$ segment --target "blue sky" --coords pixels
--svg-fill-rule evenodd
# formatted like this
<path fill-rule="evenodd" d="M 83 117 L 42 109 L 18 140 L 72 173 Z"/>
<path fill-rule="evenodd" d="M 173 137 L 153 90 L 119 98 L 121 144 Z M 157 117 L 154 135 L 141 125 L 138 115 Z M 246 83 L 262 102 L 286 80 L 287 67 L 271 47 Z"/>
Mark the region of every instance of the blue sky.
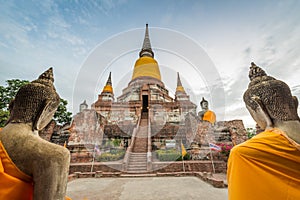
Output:
<path fill-rule="evenodd" d="M 0 7 L 0 65 L 1 69 L 0 78 L 0 84 L 4 86 L 5 80 L 15 78 L 32 80 L 49 67 L 54 66 L 55 85 L 60 95 L 69 102 L 69 109 L 76 113 L 80 102 L 87 98 L 88 105 L 93 103 L 107 78 L 108 71 L 112 71 L 113 84 L 116 96 L 119 96 L 121 91 L 129 82 L 134 63 L 138 57 L 138 49 L 142 44 L 145 24 L 149 23 L 151 43 L 157 60 L 161 67 L 162 77 L 171 94 L 174 90 L 176 82 L 175 71 L 179 71 L 182 75 L 183 84 L 186 90 L 190 92 L 191 98 L 198 106 L 203 95 L 209 100 L 211 109 L 215 111 L 219 120 L 243 119 L 247 127 L 254 124 L 243 103 L 242 96 L 248 84 L 248 69 L 252 61 L 266 70 L 267 73 L 288 83 L 292 89 L 293 94 L 300 97 L 300 83 L 299 79 L 300 69 L 300 13 L 300 2 L 296 0 L 278 1 L 200 1 L 154 1 L 122 0 L 116 1 L 2 1 Z M 92 72 L 98 80 L 90 80 L 92 76 L 82 76 L 83 70 L 91 58 L 98 67 Z M 210 59 L 213 66 L 190 62 L 199 54 L 203 53 L 204 59 Z M 81 88 L 82 93 L 77 92 L 74 98 L 74 91 L 77 83 L 89 87 L 88 83 L 93 81 L 98 83 L 91 88 Z M 202 75 L 194 76 L 191 65 L 202 69 Z M 212 89 L 220 88 L 223 92 L 223 96 L 211 94 Z M 217 77 L 215 83 L 207 81 L 205 77 Z M 195 42 L 199 46 L 189 48 L 189 41 Z M 170 41 L 162 38 L 164 33 L 170 34 Z M 123 55 L 119 55 L 115 49 L 124 49 Z M 206 71 L 208 66 L 213 67 L 215 71 Z M 101 62 L 107 58 L 111 58 L 111 62 Z M 106 52 L 97 58 L 96 53 Z M 181 39 L 175 39 L 179 33 Z M 178 47 L 183 51 L 174 51 Z M 109 63 L 109 67 L 100 66 Z M 83 78 L 84 82 L 78 83 Z"/>

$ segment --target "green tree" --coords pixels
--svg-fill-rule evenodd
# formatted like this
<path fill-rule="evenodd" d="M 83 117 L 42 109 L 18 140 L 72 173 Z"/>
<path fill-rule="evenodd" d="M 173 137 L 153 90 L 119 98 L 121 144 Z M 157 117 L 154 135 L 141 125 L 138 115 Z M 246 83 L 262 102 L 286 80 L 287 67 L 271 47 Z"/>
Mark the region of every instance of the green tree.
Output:
<path fill-rule="evenodd" d="M 9 117 L 9 112 L 8 110 L 9 104 L 11 101 L 15 96 L 20 87 L 28 83 L 29 83 L 29 81 L 16 79 L 11 79 L 13 80 L 6 80 L 6 87 L 4 86 L 0 86 L 0 127 L 3 127 L 8 119 Z"/>
<path fill-rule="evenodd" d="M 68 103 L 67 100 L 65 100 L 61 98 L 60 101 L 60 103 L 55 114 L 54 115 L 54 120 L 58 123 L 63 125 L 67 124 L 71 124 L 70 123 L 72 119 L 72 113 L 67 111 L 67 107 L 66 107 Z"/>
<path fill-rule="evenodd" d="M 20 87 L 24 85 L 29 83 L 29 81 L 25 80 L 14 79 L 10 80 L 6 80 L 7 87 L 1 86 L 0 87 L 0 109 L 3 110 L 7 111 L 8 110 L 8 106 L 10 102 L 15 96 Z"/>
<path fill-rule="evenodd" d="M 15 96 L 20 87 L 24 85 L 29 83 L 29 81 L 25 80 L 14 79 L 10 80 L 6 80 L 6 86 L 0 86 L 0 127 L 3 127 L 9 117 L 9 113 L 8 108 L 10 102 Z M 67 111 L 66 107 L 68 103 L 65 99 L 60 99 L 60 103 L 58 108 L 54 116 L 54 120 L 58 123 L 63 125 L 71 122 L 72 117 L 72 113 Z"/>

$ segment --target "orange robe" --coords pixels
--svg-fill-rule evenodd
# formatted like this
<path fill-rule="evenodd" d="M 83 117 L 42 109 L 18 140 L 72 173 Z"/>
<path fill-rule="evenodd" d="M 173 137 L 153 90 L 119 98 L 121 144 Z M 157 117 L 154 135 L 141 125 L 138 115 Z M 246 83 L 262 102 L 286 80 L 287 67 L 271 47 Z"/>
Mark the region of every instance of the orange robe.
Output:
<path fill-rule="evenodd" d="M 32 200 L 33 198 L 33 182 L 32 177 L 29 176 L 24 173 L 17 168 L 8 155 L 0 140 L 0 199 L 6 200 Z"/>
<path fill-rule="evenodd" d="M 13 162 L 10 158 L 5 149 L 1 141 L 0 142 L 0 200 L 32 200 L 33 198 L 33 178 L 24 173 L 20 170 L 18 168 Z M 65 196 L 65 200 L 71 200 L 71 198 Z"/>
<path fill-rule="evenodd" d="M 207 110 L 204 114 L 202 120 L 207 121 L 208 121 L 212 124 L 214 124 L 216 120 L 216 116 L 214 112 L 210 110 Z"/>
<path fill-rule="evenodd" d="M 300 200 L 300 145 L 288 137 L 285 133 L 278 129 L 270 129 L 259 134 L 247 141 L 234 147 L 231 151 L 228 163 L 227 180 L 228 178 L 228 200 Z"/>

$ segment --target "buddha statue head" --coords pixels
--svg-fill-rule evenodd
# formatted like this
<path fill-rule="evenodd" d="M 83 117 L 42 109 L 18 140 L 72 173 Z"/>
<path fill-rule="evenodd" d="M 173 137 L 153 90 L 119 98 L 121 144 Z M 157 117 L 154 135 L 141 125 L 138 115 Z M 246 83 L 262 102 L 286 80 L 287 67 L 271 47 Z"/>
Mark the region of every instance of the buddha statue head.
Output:
<path fill-rule="evenodd" d="M 204 111 L 208 110 L 208 101 L 203 98 L 205 97 L 202 97 L 202 102 L 201 100 L 200 105 L 203 111 L 204 109 Z"/>
<path fill-rule="evenodd" d="M 289 86 L 285 83 L 272 77 L 267 75 L 265 71 L 256 65 L 252 61 L 249 73 L 250 82 L 247 89 L 244 94 L 243 98 L 247 108 L 253 118 L 257 123 L 261 129 L 271 128 L 275 126 L 276 124 L 288 121 L 300 121 L 297 113 L 298 101 L 296 97 L 292 95 Z"/>
<path fill-rule="evenodd" d="M 39 76 L 37 80 L 32 81 L 32 82 L 21 87 L 17 93 L 14 100 L 10 104 L 9 108 L 10 112 L 10 117 L 7 123 L 24 123 L 32 125 L 32 130 L 40 130 L 44 128 L 51 120 L 60 102 L 60 98 L 55 89 L 53 83 L 54 81 L 52 68 L 50 68 Z"/>

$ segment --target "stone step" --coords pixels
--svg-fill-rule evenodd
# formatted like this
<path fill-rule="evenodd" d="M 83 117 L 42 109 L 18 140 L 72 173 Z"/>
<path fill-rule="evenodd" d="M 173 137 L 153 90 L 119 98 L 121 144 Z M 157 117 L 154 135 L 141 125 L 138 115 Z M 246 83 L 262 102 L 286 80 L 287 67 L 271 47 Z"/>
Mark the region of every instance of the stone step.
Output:
<path fill-rule="evenodd" d="M 147 160 L 147 157 L 129 157 L 129 160 L 136 160 L 143 161 Z"/>
<path fill-rule="evenodd" d="M 129 160 L 132 161 L 144 161 L 148 158 L 146 157 L 130 157 Z"/>
<path fill-rule="evenodd" d="M 130 156 L 129 159 L 133 158 L 142 159 L 146 159 L 148 157 L 146 156 Z"/>
<path fill-rule="evenodd" d="M 135 142 L 134 146 L 140 146 L 147 145 L 147 141 L 146 142 L 145 139 L 145 138 L 140 139 L 142 138 L 137 138 L 136 140 L 136 144 Z M 147 138 L 146 139 L 147 140 Z"/>
<path fill-rule="evenodd" d="M 132 151 L 131 156 L 146 156 L 148 154 L 144 153 L 135 153 L 133 152 Z"/>
<path fill-rule="evenodd" d="M 130 173 L 131 174 L 125 173 L 127 174 L 121 174 L 120 177 L 155 177 L 158 175 L 154 174 L 150 174 L 138 172 L 140 173 L 136 174 Z"/>
<path fill-rule="evenodd" d="M 145 154 L 143 155 L 130 155 L 130 158 L 146 158 L 148 156 Z"/>
<path fill-rule="evenodd" d="M 147 162 L 145 161 L 141 161 L 143 162 L 130 162 L 127 164 L 132 166 L 133 165 L 146 165 Z"/>
<path fill-rule="evenodd" d="M 146 162 L 147 159 L 145 158 L 141 159 L 129 159 L 130 164 L 131 163 L 135 163 L 136 162 L 138 163 L 142 162 Z"/>
<path fill-rule="evenodd" d="M 148 137 L 148 134 L 146 133 L 141 133 L 143 134 L 138 134 L 136 135 L 136 139 L 144 139 Z"/>
<path fill-rule="evenodd" d="M 135 166 L 128 165 L 130 166 L 127 166 L 127 169 L 131 170 L 134 169 L 140 170 L 144 169 L 147 170 L 147 166 L 145 165 L 137 166 L 133 165 Z"/>
<path fill-rule="evenodd" d="M 147 171 L 147 167 L 129 167 L 128 165 L 127 171 Z"/>
<path fill-rule="evenodd" d="M 147 172 L 147 170 L 141 171 L 143 170 L 139 171 L 135 171 L 131 170 L 133 171 L 127 171 L 128 174 L 146 174 Z"/>
<path fill-rule="evenodd" d="M 139 164 L 146 163 L 146 159 L 142 159 L 144 160 L 129 160 L 129 164 Z"/>
<path fill-rule="evenodd" d="M 141 155 L 133 156 L 135 155 L 130 155 L 130 158 L 146 158 L 147 157 L 146 154 L 145 155 Z M 144 154 L 144 153 L 143 152 L 143 154 Z"/>
<path fill-rule="evenodd" d="M 138 146 L 133 148 L 133 152 L 137 151 L 135 150 L 140 150 L 144 151 L 148 149 L 144 147 L 140 147 Z M 141 153 L 142 153 L 142 152 L 141 151 Z M 146 152 L 145 151 L 145 153 L 146 153 Z"/>
<path fill-rule="evenodd" d="M 147 166 L 127 166 L 127 170 L 134 171 L 136 171 L 147 170 Z"/>

